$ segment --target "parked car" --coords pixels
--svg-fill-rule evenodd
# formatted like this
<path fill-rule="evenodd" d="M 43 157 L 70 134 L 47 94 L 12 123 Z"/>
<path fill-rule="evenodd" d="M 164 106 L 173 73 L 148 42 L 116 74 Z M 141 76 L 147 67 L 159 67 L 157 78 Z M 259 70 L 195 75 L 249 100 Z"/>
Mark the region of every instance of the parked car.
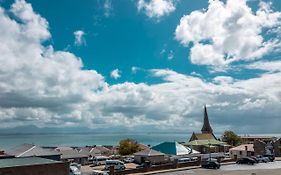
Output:
<path fill-rule="evenodd" d="M 93 160 L 93 164 L 96 166 L 105 165 L 106 161 L 107 159 L 108 161 L 108 157 L 104 156 L 96 156 Z"/>
<path fill-rule="evenodd" d="M 108 173 L 104 171 L 97 170 L 93 170 L 92 174 L 90 175 L 108 175 Z"/>
<path fill-rule="evenodd" d="M 137 166 L 136 167 L 136 168 L 140 168 L 151 167 L 152 166 L 150 161 L 145 161 L 145 162 Z"/>
<path fill-rule="evenodd" d="M 206 168 L 219 169 L 220 167 L 220 163 L 216 161 L 203 161 L 202 163 L 201 161 L 201 166 L 202 168 Z"/>
<path fill-rule="evenodd" d="M 266 163 L 270 161 L 271 160 L 267 157 L 261 156 L 262 155 L 257 155 L 256 157 L 259 163 Z"/>
<path fill-rule="evenodd" d="M 134 162 L 134 158 L 128 157 L 123 160 L 125 163 L 130 163 Z"/>
<path fill-rule="evenodd" d="M 71 165 L 69 166 L 74 166 L 78 168 L 80 171 L 81 167 L 81 164 L 80 164 L 73 162 L 69 164 Z"/>
<path fill-rule="evenodd" d="M 191 158 L 180 158 L 179 160 L 178 158 L 178 163 L 184 163 L 191 162 Z"/>
<path fill-rule="evenodd" d="M 105 166 L 105 170 L 109 170 L 111 166 L 114 166 L 114 170 L 124 170 L 126 168 L 123 162 L 119 160 L 106 160 Z"/>
<path fill-rule="evenodd" d="M 81 175 L 81 173 L 79 169 L 75 166 L 70 166 L 70 173 L 68 174 L 73 175 Z"/>
<path fill-rule="evenodd" d="M 249 157 L 246 157 L 242 158 L 236 161 L 238 162 L 235 163 L 240 164 L 251 164 L 252 165 L 256 163 L 257 162 L 253 159 Z"/>
<path fill-rule="evenodd" d="M 198 159 L 198 157 L 193 157 L 192 156 L 191 161 L 197 161 Z"/>
<path fill-rule="evenodd" d="M 268 157 L 271 162 L 273 162 L 275 160 L 275 156 L 272 154 L 267 154 L 265 155 L 264 156 L 264 157 Z"/>

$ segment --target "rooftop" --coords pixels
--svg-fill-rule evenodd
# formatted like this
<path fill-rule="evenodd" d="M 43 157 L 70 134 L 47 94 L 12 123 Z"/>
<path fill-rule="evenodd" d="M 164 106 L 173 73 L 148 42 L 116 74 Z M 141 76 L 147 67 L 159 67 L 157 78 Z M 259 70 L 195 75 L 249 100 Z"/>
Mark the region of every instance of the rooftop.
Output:
<path fill-rule="evenodd" d="M 155 150 L 149 148 L 144 150 L 143 150 L 136 153 L 133 155 L 146 156 L 156 156 L 165 155 L 165 154 Z"/>
<path fill-rule="evenodd" d="M 47 156 L 56 155 L 60 155 L 60 153 L 56 151 L 48 149 L 45 149 L 40 147 L 33 144 L 22 144 L 10 150 L 6 151 L 6 153 L 10 155 L 14 155 L 16 157 L 23 157 L 40 156 Z"/>
<path fill-rule="evenodd" d="M 41 158 L 37 157 L 26 157 L 22 158 L 12 158 L 4 159 L 0 159 L 0 168 L 14 167 L 17 166 L 28 166 L 32 165 L 49 164 L 60 163 L 60 161 L 56 161 L 48 159 Z"/>
<path fill-rule="evenodd" d="M 236 147 L 230 149 L 230 150 L 241 151 L 245 151 L 247 147 L 248 152 L 249 151 L 250 151 L 254 152 L 254 148 L 253 144 L 244 144 L 240 145 Z"/>

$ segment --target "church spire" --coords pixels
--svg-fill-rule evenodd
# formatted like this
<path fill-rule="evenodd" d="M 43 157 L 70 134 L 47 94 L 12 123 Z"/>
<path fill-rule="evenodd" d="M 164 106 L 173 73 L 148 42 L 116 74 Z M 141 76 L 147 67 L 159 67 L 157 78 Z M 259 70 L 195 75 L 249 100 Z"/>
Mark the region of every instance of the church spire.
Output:
<path fill-rule="evenodd" d="M 204 107 L 204 121 L 203 126 L 201 130 L 202 133 L 213 133 L 213 131 L 210 125 L 208 117 L 206 105 Z"/>

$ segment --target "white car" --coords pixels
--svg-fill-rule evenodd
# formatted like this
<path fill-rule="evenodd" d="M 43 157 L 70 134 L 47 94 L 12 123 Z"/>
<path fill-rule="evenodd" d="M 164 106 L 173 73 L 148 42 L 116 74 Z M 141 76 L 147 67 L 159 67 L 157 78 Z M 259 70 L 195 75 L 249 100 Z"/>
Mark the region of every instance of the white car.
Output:
<path fill-rule="evenodd" d="M 126 168 L 123 162 L 119 160 L 107 160 L 105 164 L 105 169 L 108 170 L 109 170 L 111 166 L 114 166 L 114 170 L 124 170 Z"/>
<path fill-rule="evenodd" d="M 92 174 L 90 175 L 108 175 L 108 173 L 104 171 L 97 170 L 93 170 Z"/>
<path fill-rule="evenodd" d="M 96 166 L 105 165 L 106 160 L 110 159 L 109 158 L 105 156 L 96 156 L 93 160 L 93 164 Z"/>
<path fill-rule="evenodd" d="M 70 166 L 70 175 L 81 175 L 81 173 L 79 169 L 75 166 Z"/>

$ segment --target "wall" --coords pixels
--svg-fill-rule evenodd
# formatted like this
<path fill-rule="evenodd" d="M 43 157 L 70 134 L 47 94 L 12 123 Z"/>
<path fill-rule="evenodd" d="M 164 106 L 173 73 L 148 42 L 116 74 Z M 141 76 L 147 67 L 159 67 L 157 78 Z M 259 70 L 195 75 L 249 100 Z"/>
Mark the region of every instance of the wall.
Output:
<path fill-rule="evenodd" d="M 137 164 L 138 162 L 139 164 L 143 163 L 142 160 L 146 161 L 146 160 L 151 162 L 153 164 L 157 164 L 164 163 L 166 162 L 165 157 L 164 155 L 154 156 L 145 156 L 135 155 L 134 158 Z"/>
<path fill-rule="evenodd" d="M 69 163 L 64 163 L 58 162 L 60 163 L 46 164 L 37 165 L 25 166 L 12 167 L 4 168 L 0 168 L 0 175 L 69 175 Z"/>

